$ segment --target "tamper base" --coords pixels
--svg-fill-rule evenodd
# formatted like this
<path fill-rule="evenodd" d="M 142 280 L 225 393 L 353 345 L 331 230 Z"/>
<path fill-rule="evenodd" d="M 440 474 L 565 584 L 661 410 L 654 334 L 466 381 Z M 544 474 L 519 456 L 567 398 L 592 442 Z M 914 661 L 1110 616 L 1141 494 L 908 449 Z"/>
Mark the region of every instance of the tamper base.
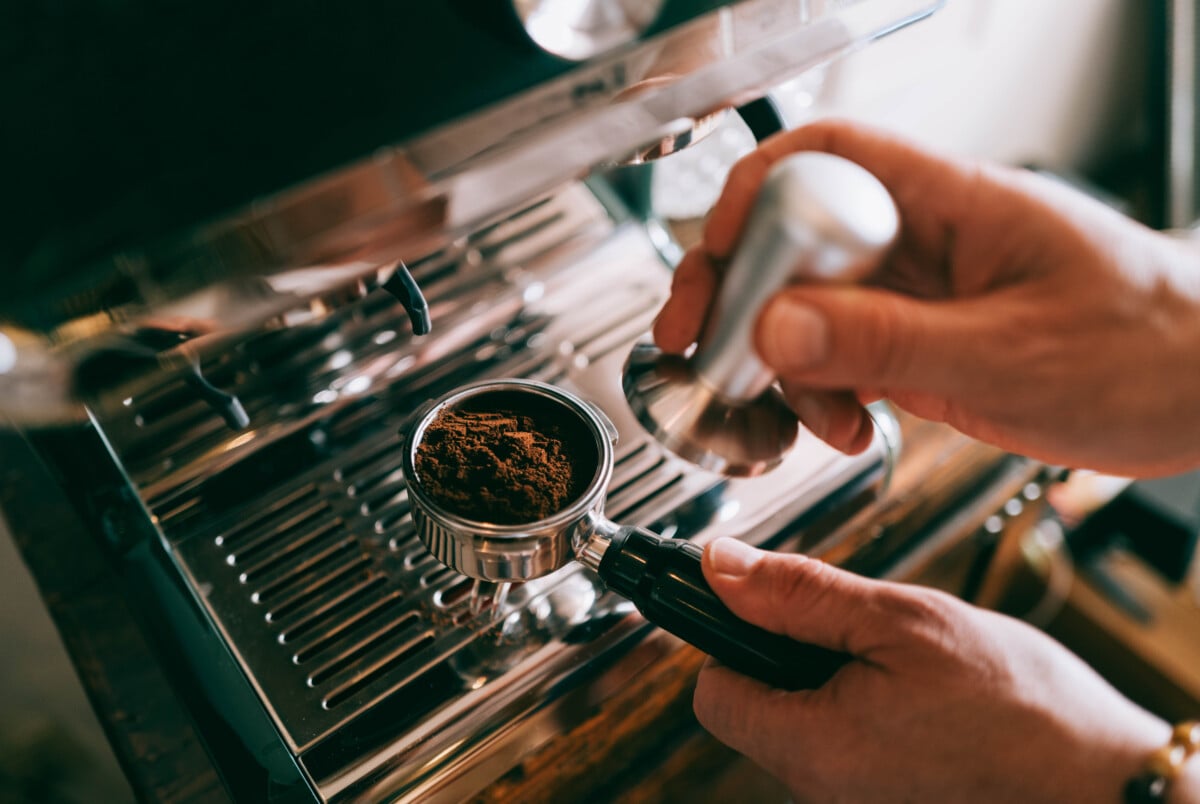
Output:
<path fill-rule="evenodd" d="M 773 386 L 751 401 L 726 400 L 699 377 L 685 358 L 666 354 L 647 342 L 634 347 L 624 369 L 622 383 L 626 399 L 641 425 L 669 450 L 683 459 L 713 472 L 740 477 L 761 475 L 777 466 L 796 440 L 798 431 L 797 419 L 777 387 Z"/>

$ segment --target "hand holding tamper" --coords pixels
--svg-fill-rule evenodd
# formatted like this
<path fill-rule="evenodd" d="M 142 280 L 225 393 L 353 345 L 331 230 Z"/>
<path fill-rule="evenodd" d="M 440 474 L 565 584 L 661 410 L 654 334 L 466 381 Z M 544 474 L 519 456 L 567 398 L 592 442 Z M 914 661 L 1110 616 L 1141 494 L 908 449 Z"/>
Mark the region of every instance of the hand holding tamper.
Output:
<path fill-rule="evenodd" d="M 898 212 L 888 192 L 876 178 L 855 163 L 823 152 L 801 152 L 785 158 L 773 166 L 761 187 L 694 354 L 687 358 L 665 354 L 647 343 L 635 347 L 624 369 L 623 392 L 640 423 L 670 451 L 704 468 L 732 476 L 754 476 L 776 467 L 796 440 L 798 422 L 768 368 L 758 359 L 753 342 L 755 322 L 766 301 L 785 286 L 800 282 L 841 283 L 857 282 L 872 272 L 896 238 L 899 226 Z"/>

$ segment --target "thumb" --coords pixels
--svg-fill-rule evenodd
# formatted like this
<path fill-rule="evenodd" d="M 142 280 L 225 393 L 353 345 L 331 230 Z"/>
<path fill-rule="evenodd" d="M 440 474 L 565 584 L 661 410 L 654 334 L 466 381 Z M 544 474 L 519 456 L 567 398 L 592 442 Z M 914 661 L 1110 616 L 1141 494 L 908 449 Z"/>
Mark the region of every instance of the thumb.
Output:
<path fill-rule="evenodd" d="M 973 299 L 949 301 L 925 301 L 880 289 L 857 286 L 803 286 L 789 288 L 774 297 L 764 308 L 757 322 L 756 345 L 762 359 L 782 378 L 816 388 L 879 388 L 952 396 L 966 388 L 978 389 L 993 377 L 994 338 L 988 337 L 997 316 L 996 306 Z"/>
<path fill-rule="evenodd" d="M 766 630 L 785 635 L 797 641 L 813 644 L 862 657 L 887 644 L 892 631 L 888 623 L 888 600 L 893 584 L 871 580 L 837 568 L 822 561 L 795 554 L 782 554 L 759 550 L 733 538 L 720 538 L 705 548 L 702 564 L 704 575 L 719 598 L 739 617 Z"/>

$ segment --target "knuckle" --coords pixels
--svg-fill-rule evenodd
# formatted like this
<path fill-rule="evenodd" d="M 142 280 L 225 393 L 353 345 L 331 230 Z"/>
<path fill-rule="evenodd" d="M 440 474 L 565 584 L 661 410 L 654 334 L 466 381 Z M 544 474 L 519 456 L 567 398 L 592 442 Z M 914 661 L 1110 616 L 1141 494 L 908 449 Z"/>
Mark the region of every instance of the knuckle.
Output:
<path fill-rule="evenodd" d="M 851 121 L 845 118 L 828 118 L 816 130 L 820 143 L 819 147 L 831 153 L 844 156 L 853 150 L 853 136 L 857 131 Z"/>
<path fill-rule="evenodd" d="M 881 295 L 871 314 L 871 326 L 858 330 L 859 348 L 855 350 L 855 358 L 863 361 L 879 383 L 888 384 L 895 380 L 908 377 L 914 358 L 916 340 L 913 329 L 920 324 L 906 315 L 898 300 L 886 295 Z"/>
<path fill-rule="evenodd" d="M 760 149 L 756 149 L 736 162 L 729 172 L 724 188 L 706 224 L 703 237 L 705 250 L 713 257 L 720 259 L 728 256 L 736 242 L 746 215 L 770 165 L 770 157 Z"/>
<path fill-rule="evenodd" d="M 847 396 L 834 398 L 832 420 L 829 428 L 828 441 L 837 448 L 843 451 L 848 451 L 857 445 L 865 428 L 865 414 L 857 403 Z"/>
<path fill-rule="evenodd" d="M 744 711 L 748 702 L 728 676 L 731 671 L 706 665 L 701 671 L 693 696 L 693 711 L 700 725 L 723 742 L 734 745 L 743 744 L 747 737 L 747 727 Z"/>
<path fill-rule="evenodd" d="M 872 417 L 864 410 L 857 410 L 856 415 L 857 421 L 855 434 L 850 440 L 845 450 L 849 454 L 855 455 L 863 452 L 870 446 L 875 437 L 875 427 Z"/>
<path fill-rule="evenodd" d="M 710 732 L 714 731 L 714 725 L 717 721 L 715 709 L 717 698 L 711 689 L 711 683 L 705 683 L 707 676 L 712 675 L 706 670 L 702 670 L 697 682 L 693 697 L 693 711 L 700 725 Z"/>
<path fill-rule="evenodd" d="M 908 588 L 900 587 L 882 601 L 899 633 L 936 645 L 945 644 L 952 640 L 960 619 L 959 602 L 946 593 L 926 588 Z"/>
<path fill-rule="evenodd" d="M 835 582 L 833 568 L 821 561 L 810 559 L 795 561 L 784 560 L 785 556 L 770 556 L 762 562 L 763 569 L 769 574 L 767 586 L 772 604 L 777 607 L 792 607 L 802 603 L 806 607 L 818 605 L 828 596 Z"/>
<path fill-rule="evenodd" d="M 694 284 L 705 284 L 711 280 L 711 269 L 709 264 L 702 253 L 694 249 L 687 252 L 681 260 L 673 273 L 671 286 L 673 291 Z"/>

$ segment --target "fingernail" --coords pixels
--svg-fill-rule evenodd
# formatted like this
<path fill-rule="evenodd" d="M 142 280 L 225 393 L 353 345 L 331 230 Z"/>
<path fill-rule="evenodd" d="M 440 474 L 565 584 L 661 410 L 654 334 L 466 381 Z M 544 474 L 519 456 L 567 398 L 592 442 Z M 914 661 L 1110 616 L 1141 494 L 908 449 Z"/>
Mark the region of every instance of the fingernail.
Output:
<path fill-rule="evenodd" d="M 711 566 L 720 574 L 735 577 L 742 577 L 749 573 L 758 559 L 760 551 L 734 538 L 725 537 L 715 540 L 709 545 L 708 550 Z"/>
<path fill-rule="evenodd" d="M 828 324 L 824 315 L 813 307 L 786 299 L 778 299 L 767 305 L 760 318 L 758 328 L 758 345 L 763 361 L 781 373 L 798 372 L 813 368 L 827 359 L 829 348 Z"/>

